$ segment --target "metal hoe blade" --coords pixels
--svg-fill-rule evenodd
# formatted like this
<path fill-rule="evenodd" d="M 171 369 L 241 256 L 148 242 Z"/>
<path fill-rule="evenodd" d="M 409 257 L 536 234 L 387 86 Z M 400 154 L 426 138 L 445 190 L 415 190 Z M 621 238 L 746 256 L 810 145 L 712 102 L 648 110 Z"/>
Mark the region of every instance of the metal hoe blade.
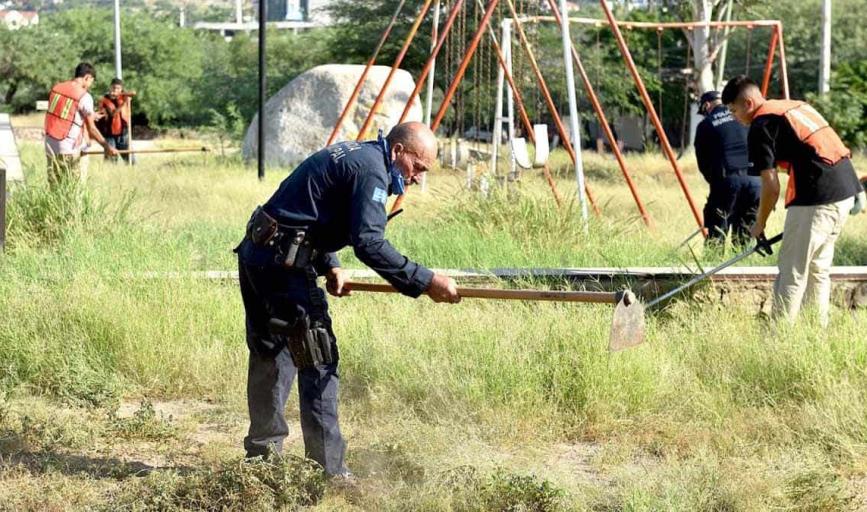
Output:
<path fill-rule="evenodd" d="M 645 339 L 645 310 L 644 306 L 631 290 L 626 290 L 621 296 L 615 307 L 611 326 L 609 342 L 609 351 L 618 351 L 642 344 Z"/>

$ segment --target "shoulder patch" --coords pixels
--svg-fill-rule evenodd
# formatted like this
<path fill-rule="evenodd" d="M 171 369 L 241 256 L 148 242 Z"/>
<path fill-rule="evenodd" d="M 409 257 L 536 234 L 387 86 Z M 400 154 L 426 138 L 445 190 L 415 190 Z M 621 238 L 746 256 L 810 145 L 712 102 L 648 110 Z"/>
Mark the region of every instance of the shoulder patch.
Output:
<path fill-rule="evenodd" d="M 388 195 L 386 191 L 380 187 L 376 187 L 373 192 L 372 199 L 373 201 L 382 203 L 384 206 L 387 202 Z"/>

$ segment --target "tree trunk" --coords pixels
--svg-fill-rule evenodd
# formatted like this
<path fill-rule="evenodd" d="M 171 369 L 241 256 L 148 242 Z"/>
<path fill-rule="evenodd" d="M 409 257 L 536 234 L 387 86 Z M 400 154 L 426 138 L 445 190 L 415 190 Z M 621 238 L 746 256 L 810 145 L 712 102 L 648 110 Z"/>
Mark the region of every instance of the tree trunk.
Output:
<path fill-rule="evenodd" d="M 693 42 L 692 40 L 696 85 L 696 89 L 699 94 L 703 93 L 714 88 L 713 74 L 711 64 L 709 57 L 712 51 L 711 46 L 710 27 L 700 27 L 693 30 Z M 710 22 L 712 19 L 712 2 L 709 0 L 694 0 L 695 8 L 695 22 Z"/>
<path fill-rule="evenodd" d="M 9 86 L 5 94 L 4 99 L 4 103 L 7 105 L 11 105 L 12 100 L 17 91 L 18 87 L 18 82 L 12 82 Z"/>
<path fill-rule="evenodd" d="M 686 31 L 693 36 L 690 42 L 692 46 L 694 67 L 693 76 L 695 83 L 694 91 L 699 95 L 714 88 L 714 78 L 710 59 L 711 49 L 710 27 L 698 27 L 692 31 Z M 694 0 L 694 22 L 710 22 L 712 18 L 713 3 L 709 0 Z M 685 151 L 692 151 L 696 127 L 702 118 L 697 113 L 697 107 L 691 103 L 689 124 L 690 128 Z"/>

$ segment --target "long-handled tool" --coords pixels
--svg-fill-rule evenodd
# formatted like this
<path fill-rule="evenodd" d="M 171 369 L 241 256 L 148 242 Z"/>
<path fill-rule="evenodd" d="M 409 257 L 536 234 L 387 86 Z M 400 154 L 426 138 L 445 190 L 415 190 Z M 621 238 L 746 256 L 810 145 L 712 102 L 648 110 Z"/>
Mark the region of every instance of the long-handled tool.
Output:
<path fill-rule="evenodd" d="M 458 292 L 462 298 L 569 302 L 600 303 L 615 304 L 611 330 L 609 340 L 609 351 L 616 351 L 635 346 L 643 343 L 645 326 L 644 307 L 631 290 L 616 292 L 565 291 L 551 291 L 543 290 L 475 288 L 459 287 Z M 396 289 L 387 284 L 348 282 L 344 286 L 351 291 L 360 291 L 390 293 L 397 293 Z"/>
<path fill-rule="evenodd" d="M 770 239 L 761 238 L 756 245 L 735 256 L 718 266 L 694 277 L 685 283 L 666 293 L 653 299 L 645 305 L 645 309 L 650 309 L 701 281 L 736 263 L 757 252 L 763 255 L 768 255 L 772 253 L 772 246 L 782 240 L 784 233 L 781 233 Z"/>
<path fill-rule="evenodd" d="M 209 150 L 205 147 L 191 147 L 189 148 L 178 148 L 156 149 L 123 150 L 118 150 L 118 154 L 131 154 L 154 153 L 164 153 L 187 152 L 208 152 Z M 95 150 L 93 151 L 85 151 L 80 154 L 82 155 L 101 155 L 106 153 L 100 150 Z"/>

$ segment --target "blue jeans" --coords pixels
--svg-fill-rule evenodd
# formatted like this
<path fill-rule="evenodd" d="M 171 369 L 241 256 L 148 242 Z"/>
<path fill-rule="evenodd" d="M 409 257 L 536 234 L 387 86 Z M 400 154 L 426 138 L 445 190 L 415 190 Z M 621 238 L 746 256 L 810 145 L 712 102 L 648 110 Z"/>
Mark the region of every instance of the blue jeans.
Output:
<path fill-rule="evenodd" d="M 123 132 L 119 135 L 105 135 L 105 138 L 109 146 L 120 151 L 129 149 L 129 132 L 128 128 L 124 128 Z M 125 162 L 129 162 L 131 156 L 128 152 L 120 155 Z M 113 161 L 117 161 L 117 156 L 107 157 L 105 158 Z"/>
<path fill-rule="evenodd" d="M 322 465 L 327 474 L 335 475 L 347 472 L 344 461 L 346 444 L 339 429 L 337 403 L 339 377 L 336 363 L 298 370 L 293 363 L 288 349 L 278 341 L 272 340 L 268 328 L 268 320 L 273 317 L 291 321 L 299 311 L 308 313 L 312 319 L 323 321 L 331 332 L 331 324 L 324 293 L 315 283 L 315 272 L 311 269 L 291 270 L 275 266 L 252 266 L 239 261 L 240 286 L 246 314 L 247 345 L 250 351 L 249 359 L 247 393 L 250 427 L 243 443 L 248 457 L 268 455 L 269 447 L 280 453 L 283 442 L 288 435 L 288 427 L 285 417 L 285 408 L 293 381 L 297 373 L 300 408 L 300 419 L 305 448 L 305 455 Z"/>

